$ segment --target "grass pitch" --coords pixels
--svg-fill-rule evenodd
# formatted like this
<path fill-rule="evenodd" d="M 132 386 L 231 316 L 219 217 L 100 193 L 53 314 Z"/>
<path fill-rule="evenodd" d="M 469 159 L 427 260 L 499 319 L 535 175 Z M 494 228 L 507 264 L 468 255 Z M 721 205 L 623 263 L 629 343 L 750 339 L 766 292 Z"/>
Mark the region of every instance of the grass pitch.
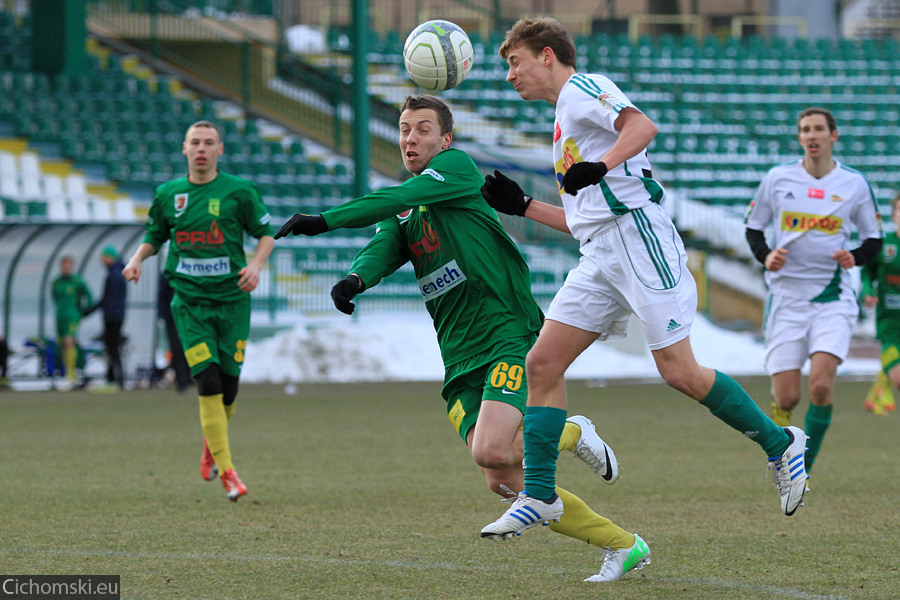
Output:
<path fill-rule="evenodd" d="M 236 504 L 227 501 L 220 483 L 202 481 L 197 470 L 202 441 L 196 397 L 167 390 L 140 390 L 119 394 L 0 392 L 1 572 L 8 574 L 121 574 L 122 597 L 136 599 L 400 599 L 579 598 L 652 599 L 895 599 L 900 597 L 900 465 L 897 433 L 900 416 L 874 417 L 862 409 L 867 382 L 839 382 L 834 421 L 817 462 L 805 506 L 790 518 L 781 515 L 775 486 L 766 478 L 763 452 L 699 406 L 662 385 L 613 385 L 593 388 L 582 382 L 569 382 L 570 412 L 589 415 L 622 464 L 621 480 L 610 487 L 565 452 L 560 459 L 559 483 L 625 528 L 642 534 L 652 549 L 653 564 L 613 584 L 587 584 L 582 579 L 597 572 L 601 554 L 594 548 L 538 527 L 505 544 L 481 540 L 478 531 L 506 508 L 486 487 L 467 450 L 447 422 L 437 383 L 300 386 L 297 395 L 286 395 L 281 387 L 243 385 L 230 435 L 236 465 L 251 493 Z M 761 404 L 768 405 L 768 380 L 742 381 Z M 793 420 L 801 427 L 806 401 Z"/>

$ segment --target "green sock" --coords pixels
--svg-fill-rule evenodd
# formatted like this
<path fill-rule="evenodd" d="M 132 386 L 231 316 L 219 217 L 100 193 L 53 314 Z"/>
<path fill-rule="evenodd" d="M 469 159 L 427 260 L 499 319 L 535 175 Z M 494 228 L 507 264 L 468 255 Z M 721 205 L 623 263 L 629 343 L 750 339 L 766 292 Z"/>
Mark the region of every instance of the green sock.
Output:
<path fill-rule="evenodd" d="M 555 483 L 556 463 L 559 453 L 558 448 L 562 431 L 566 423 L 567 410 L 550 407 L 536 407 L 528 406 L 523 421 L 523 433 L 525 456 L 525 492 L 530 497 L 546 501 L 551 499 L 555 493 Z"/>
<path fill-rule="evenodd" d="M 709 409 L 712 414 L 762 447 L 769 457 L 777 457 L 782 455 L 790 443 L 790 437 L 785 430 L 777 425 L 768 417 L 761 410 L 741 386 L 729 376 L 717 371 L 713 387 L 701 403 Z"/>
<path fill-rule="evenodd" d="M 806 470 L 810 471 L 818 453 L 826 432 L 830 425 L 831 421 L 833 405 L 821 406 L 810 404 L 805 419 L 805 434 L 810 437 L 807 441 L 807 450 L 805 454 Z"/>

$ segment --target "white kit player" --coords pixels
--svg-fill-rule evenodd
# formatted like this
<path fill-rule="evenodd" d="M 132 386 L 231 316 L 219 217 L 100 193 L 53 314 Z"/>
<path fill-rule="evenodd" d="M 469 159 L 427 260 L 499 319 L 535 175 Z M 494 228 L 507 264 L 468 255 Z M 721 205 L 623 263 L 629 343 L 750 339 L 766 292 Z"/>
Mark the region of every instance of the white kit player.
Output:
<path fill-rule="evenodd" d="M 497 211 L 526 217 L 572 235 L 579 241 L 582 257 L 552 301 L 539 338 L 525 360 L 529 392 L 523 426 L 525 447 L 525 490 L 505 514 L 481 532 L 486 538 L 517 532 L 539 521 L 557 518 L 560 510 L 553 495 L 558 439 L 566 418 L 565 369 L 596 340 L 624 336 L 631 312 L 640 319 L 659 371 L 668 385 L 703 404 L 717 417 L 765 449 L 781 496 L 781 509 L 789 516 L 799 507 L 805 490 L 803 459 L 805 437 L 799 428 L 781 428 L 768 418 L 737 382 L 726 375 L 696 363 L 688 335 L 697 309 L 697 289 L 688 268 L 682 240 L 661 205 L 666 193 L 653 176 L 646 148 L 658 131 L 654 123 L 635 107 L 616 85 L 605 76 L 576 73 L 574 42 L 560 23 L 552 18 L 520 19 L 507 34 L 499 54 L 509 65 L 507 79 L 524 100 L 546 100 L 557 107 L 553 135 L 553 161 L 563 208 L 537 201 L 524 194 L 518 184 L 499 172 L 487 176 L 481 193 Z M 515 517 L 532 514 L 532 522 L 523 524 Z"/>
<path fill-rule="evenodd" d="M 804 110 L 798 120 L 798 139 L 805 153 L 802 159 L 772 168 L 765 176 L 747 213 L 747 239 L 755 256 L 766 268 L 765 277 L 769 291 L 764 313 L 767 372 L 772 376 L 773 419 L 783 427 L 789 424 L 792 410 L 801 398 L 801 368 L 810 358 L 809 389 L 810 406 L 805 421 L 805 432 L 809 439 L 806 460 L 807 471 L 811 470 L 831 419 L 834 381 L 837 367 L 846 358 L 858 311 L 858 307 L 849 269 L 864 263 L 878 254 L 882 240 L 881 221 L 871 186 L 862 174 L 833 159 L 831 150 L 838 137 L 835 119 L 828 110 L 814 107 Z M 857 249 L 847 250 L 854 227 L 863 243 Z M 772 228 L 774 248 L 768 248 L 764 232 Z"/>

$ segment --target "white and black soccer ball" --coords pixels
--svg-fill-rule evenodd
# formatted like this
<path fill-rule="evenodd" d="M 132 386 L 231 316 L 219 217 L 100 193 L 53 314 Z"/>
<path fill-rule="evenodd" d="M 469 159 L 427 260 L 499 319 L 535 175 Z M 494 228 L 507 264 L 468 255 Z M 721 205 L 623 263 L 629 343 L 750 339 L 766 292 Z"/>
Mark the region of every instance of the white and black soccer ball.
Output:
<path fill-rule="evenodd" d="M 409 35 L 404 45 L 403 55 L 405 67 L 410 77 L 419 87 L 433 91 L 440 91 L 452 88 L 462 82 L 471 70 L 474 60 L 474 51 L 471 41 L 463 29 L 451 22 L 442 20 L 431 20 L 416 27 Z"/>

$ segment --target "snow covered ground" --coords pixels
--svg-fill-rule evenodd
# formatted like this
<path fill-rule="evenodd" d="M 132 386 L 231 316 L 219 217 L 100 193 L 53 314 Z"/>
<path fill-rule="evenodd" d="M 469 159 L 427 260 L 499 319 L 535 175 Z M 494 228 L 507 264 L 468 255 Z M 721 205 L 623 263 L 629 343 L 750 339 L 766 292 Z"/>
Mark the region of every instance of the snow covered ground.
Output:
<path fill-rule="evenodd" d="M 297 383 L 309 382 L 400 381 L 442 381 L 444 372 L 431 319 L 423 312 L 396 314 L 371 314 L 353 318 L 341 315 L 298 319 L 294 326 L 272 337 L 249 345 L 241 379 L 245 382 Z M 627 378 L 659 379 L 652 357 L 646 347 L 640 324 L 632 318 L 629 336 L 623 340 L 594 343 L 569 369 L 567 377 L 573 379 L 605 380 Z M 765 375 L 763 365 L 764 347 L 752 334 L 732 332 L 715 326 L 699 314 L 693 325 L 691 339 L 699 363 L 733 375 Z M 880 366 L 876 358 L 849 358 L 839 369 L 839 375 L 874 376 Z"/>

